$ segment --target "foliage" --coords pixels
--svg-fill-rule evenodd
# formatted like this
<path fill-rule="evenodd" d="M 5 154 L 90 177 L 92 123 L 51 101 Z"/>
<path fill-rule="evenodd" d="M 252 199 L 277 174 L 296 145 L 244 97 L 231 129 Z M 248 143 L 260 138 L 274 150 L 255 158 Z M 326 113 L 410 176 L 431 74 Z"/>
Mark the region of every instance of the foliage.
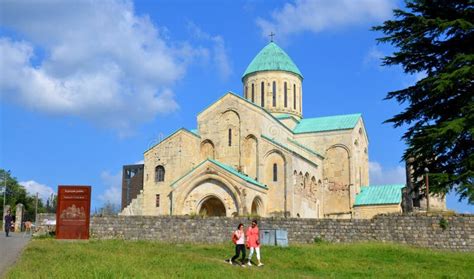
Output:
<path fill-rule="evenodd" d="M 98 240 L 66 242 L 48 239 L 42 240 L 34 239 L 28 244 L 21 257 L 5 277 L 8 278 L 159 278 L 471 278 L 474 273 L 474 253 L 457 253 L 446 251 L 436 251 L 399 245 L 375 243 L 343 244 L 295 245 L 287 248 L 263 246 L 261 252 L 264 266 L 260 268 L 255 266 L 243 268 L 230 265 L 224 261 L 233 255 L 235 249 L 233 244 L 210 245 L 182 244 L 169 244 L 147 241 Z"/>
<path fill-rule="evenodd" d="M 314 243 L 315 243 L 319 244 L 324 242 L 323 238 L 318 236 L 317 235 L 314 239 Z"/>
<path fill-rule="evenodd" d="M 426 76 L 407 88 L 387 93 L 386 99 L 394 99 L 405 106 L 404 110 L 386 121 L 397 127 L 408 125 L 407 131 L 403 137 L 408 146 L 403 156 L 405 160 L 413 157 L 414 177 L 423 177 L 425 167 L 429 170 L 430 192 L 444 194 L 454 189 L 461 200 L 467 197 L 468 203 L 474 203 L 474 143 L 473 139 L 474 129 L 474 97 L 473 82 L 474 70 L 473 66 L 474 56 L 474 6 L 471 0 L 406 0 L 406 10 L 394 9 L 395 19 L 387 21 L 373 29 L 384 33 L 385 37 L 379 38 L 379 42 L 392 44 L 398 49 L 391 55 L 383 59 L 383 65 L 401 65 L 406 73 Z M 422 179 L 416 181 L 416 186 L 426 193 Z"/>
<path fill-rule="evenodd" d="M 445 230 L 448 228 L 449 224 L 447 220 L 443 217 L 442 217 L 439 222 L 440 229 L 441 227 L 444 231 Z"/>
<path fill-rule="evenodd" d="M 6 205 L 9 205 L 11 209 L 12 215 L 16 214 L 16 206 L 19 202 L 24 205 L 24 213 L 23 220 L 34 220 L 35 216 L 35 208 L 36 198 L 34 195 L 28 194 L 25 188 L 21 185 L 20 185 L 15 177 L 12 177 L 10 171 L 6 171 L 0 168 L 0 175 L 2 191 L 2 195 L 0 197 L 0 203 L 2 206 L 1 212 L 1 216 L 3 216 L 3 194 L 5 182 L 4 183 L 4 179 L 6 175 Z M 41 199 L 38 199 L 38 213 L 43 213 L 47 212 L 46 208 L 45 208 Z"/>
<path fill-rule="evenodd" d="M 95 211 L 93 215 L 98 216 L 108 216 L 117 215 L 120 211 L 120 206 L 109 201 L 107 201 L 102 207 L 97 210 L 97 208 Z"/>

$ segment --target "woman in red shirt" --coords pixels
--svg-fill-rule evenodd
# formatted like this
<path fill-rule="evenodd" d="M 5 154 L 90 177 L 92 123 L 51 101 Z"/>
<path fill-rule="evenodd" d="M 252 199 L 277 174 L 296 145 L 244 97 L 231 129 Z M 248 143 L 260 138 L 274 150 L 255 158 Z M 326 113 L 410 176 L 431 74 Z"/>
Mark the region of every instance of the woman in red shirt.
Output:
<path fill-rule="evenodd" d="M 251 227 L 249 227 L 246 233 L 247 242 L 247 246 L 250 250 L 248 260 L 248 265 L 251 266 L 251 261 L 254 251 L 256 252 L 257 262 L 258 260 L 258 266 L 263 266 L 263 263 L 261 263 L 260 258 L 260 246 L 259 235 L 259 231 L 256 220 L 252 220 Z"/>

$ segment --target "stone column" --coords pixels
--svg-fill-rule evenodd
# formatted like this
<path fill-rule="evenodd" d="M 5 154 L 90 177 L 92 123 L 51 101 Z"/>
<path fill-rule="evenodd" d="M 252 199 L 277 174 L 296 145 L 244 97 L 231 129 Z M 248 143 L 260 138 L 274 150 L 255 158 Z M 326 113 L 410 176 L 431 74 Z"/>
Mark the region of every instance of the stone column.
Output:
<path fill-rule="evenodd" d="M 20 232 L 22 227 L 21 224 L 22 224 L 23 214 L 24 205 L 20 203 L 16 205 L 15 219 L 15 223 L 14 228 L 15 226 L 15 232 Z"/>

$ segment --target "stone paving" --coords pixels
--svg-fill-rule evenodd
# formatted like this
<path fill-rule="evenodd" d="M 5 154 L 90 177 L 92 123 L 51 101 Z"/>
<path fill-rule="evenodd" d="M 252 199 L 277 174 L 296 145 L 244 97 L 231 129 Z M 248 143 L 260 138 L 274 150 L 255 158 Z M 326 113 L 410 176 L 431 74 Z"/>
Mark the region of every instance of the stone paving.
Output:
<path fill-rule="evenodd" d="M 26 244 L 28 243 L 31 238 L 30 236 L 23 233 L 10 233 L 10 235 L 7 239 L 3 230 L 1 231 L 0 238 L 0 279 L 4 276 L 9 268 L 13 265 L 18 258 Z"/>

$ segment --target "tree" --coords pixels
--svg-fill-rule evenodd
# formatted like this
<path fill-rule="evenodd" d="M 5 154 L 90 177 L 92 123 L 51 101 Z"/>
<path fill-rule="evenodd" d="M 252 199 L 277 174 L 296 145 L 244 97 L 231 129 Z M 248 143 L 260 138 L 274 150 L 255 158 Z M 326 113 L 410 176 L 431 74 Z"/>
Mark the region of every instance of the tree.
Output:
<path fill-rule="evenodd" d="M 0 175 L 2 190 L 5 191 L 4 186 L 4 177 L 6 177 L 6 199 L 5 203 L 10 206 L 12 214 L 16 214 L 15 210 L 18 203 L 22 203 L 24 206 L 24 218 L 27 219 L 34 220 L 35 208 L 35 196 L 28 194 L 25 188 L 21 185 L 20 185 L 15 177 L 12 177 L 10 171 L 0 169 Z M 38 213 L 46 212 L 41 199 L 38 199 Z M 1 196 L 0 194 L 0 204 L 2 205 L 1 214 L 3 217 L 3 191 Z"/>
<path fill-rule="evenodd" d="M 109 201 L 106 201 L 101 208 L 100 207 L 98 211 L 96 208 L 94 215 L 99 216 L 108 216 L 117 215 L 120 211 L 120 206 L 117 205 Z"/>
<path fill-rule="evenodd" d="M 474 204 L 474 156 L 473 152 L 474 116 L 473 69 L 474 53 L 474 5 L 472 0 L 406 0 L 406 10 L 398 9 L 394 10 L 395 19 L 386 21 L 380 26 L 373 27 L 373 31 L 383 31 L 384 37 L 378 39 L 379 42 L 392 44 L 398 49 L 390 56 L 383 58 L 383 65 L 401 65 L 406 73 L 412 74 L 419 73 L 426 75 L 414 85 L 406 88 L 388 93 L 385 99 L 395 99 L 398 103 L 406 105 L 405 110 L 384 122 L 392 123 L 396 128 L 407 124 L 408 128 L 403 137 L 408 146 L 403 155 L 403 159 L 413 158 L 414 177 L 422 177 L 427 167 L 429 171 L 430 193 L 445 194 L 454 188 L 460 200 L 467 198 L 469 203 Z M 415 183 L 426 194 L 422 179 Z"/>

